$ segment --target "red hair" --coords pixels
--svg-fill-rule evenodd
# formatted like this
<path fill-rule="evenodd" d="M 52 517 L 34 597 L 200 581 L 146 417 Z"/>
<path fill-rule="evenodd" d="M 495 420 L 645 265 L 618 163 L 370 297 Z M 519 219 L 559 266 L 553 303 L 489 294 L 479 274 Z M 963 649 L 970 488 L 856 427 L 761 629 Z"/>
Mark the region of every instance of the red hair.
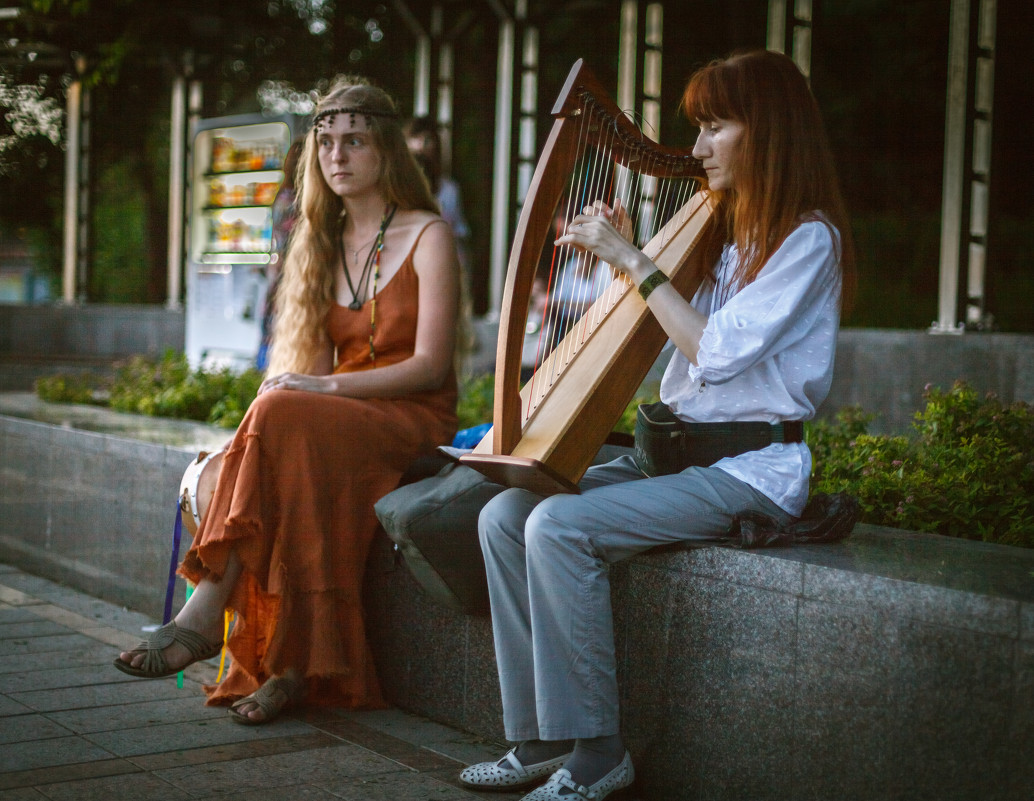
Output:
<path fill-rule="evenodd" d="M 821 212 L 821 220 L 835 229 L 833 242 L 838 242 L 843 284 L 842 299 L 848 307 L 854 290 L 854 256 L 850 228 L 819 108 L 802 73 L 790 58 L 778 53 L 760 50 L 741 53 L 713 62 L 692 75 L 684 91 L 681 107 L 690 121 L 697 125 L 721 119 L 738 121 L 745 126 L 736 167 L 735 190 L 713 192 L 716 217 L 727 229 L 727 238 L 735 243 L 742 257 L 737 276 L 743 284 L 753 281 L 769 258 L 801 221 Z"/>

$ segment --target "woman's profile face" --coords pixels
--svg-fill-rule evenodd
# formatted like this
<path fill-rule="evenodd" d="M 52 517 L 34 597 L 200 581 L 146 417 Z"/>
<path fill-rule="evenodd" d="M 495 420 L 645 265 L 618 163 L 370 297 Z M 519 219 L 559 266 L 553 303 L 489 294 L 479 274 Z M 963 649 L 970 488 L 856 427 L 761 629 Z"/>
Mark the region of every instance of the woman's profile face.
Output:
<path fill-rule="evenodd" d="M 330 189 L 340 197 L 354 197 L 373 191 L 378 191 L 381 172 L 381 156 L 373 142 L 372 132 L 368 129 L 365 117 L 361 114 L 341 113 L 323 120 L 316 131 L 317 153 L 323 177 Z"/>
<path fill-rule="evenodd" d="M 740 146 L 746 127 L 743 123 L 733 120 L 718 119 L 700 123 L 700 132 L 692 151 L 693 156 L 701 161 L 708 178 L 709 189 L 729 191 L 735 189 L 736 173 L 739 162 Z"/>

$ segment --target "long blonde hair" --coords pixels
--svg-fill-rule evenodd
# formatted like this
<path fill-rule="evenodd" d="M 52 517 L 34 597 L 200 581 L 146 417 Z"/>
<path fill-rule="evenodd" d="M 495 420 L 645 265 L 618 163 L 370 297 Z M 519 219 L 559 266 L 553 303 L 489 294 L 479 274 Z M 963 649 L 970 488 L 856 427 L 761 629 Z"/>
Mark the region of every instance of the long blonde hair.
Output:
<path fill-rule="evenodd" d="M 338 256 L 337 241 L 344 212 L 343 200 L 326 184 L 319 162 L 315 131 L 305 138 L 296 176 L 298 219 L 291 233 L 277 299 L 276 314 L 268 375 L 286 372 L 312 373 L 327 344 L 325 329 L 327 317 L 335 298 L 335 272 Z M 372 142 L 381 157 L 380 189 L 388 201 L 402 210 L 425 210 L 437 213 L 437 204 L 417 163 L 408 150 L 394 103 L 387 93 L 358 76 L 341 75 L 335 78 L 315 107 L 314 116 L 333 107 L 372 111 L 366 118 Z"/>

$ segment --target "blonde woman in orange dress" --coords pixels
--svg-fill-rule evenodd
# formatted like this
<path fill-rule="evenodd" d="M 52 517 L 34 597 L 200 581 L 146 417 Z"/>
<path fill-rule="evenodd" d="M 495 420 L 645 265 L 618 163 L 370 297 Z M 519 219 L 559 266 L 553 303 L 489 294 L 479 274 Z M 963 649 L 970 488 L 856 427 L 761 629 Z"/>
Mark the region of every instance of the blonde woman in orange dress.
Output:
<path fill-rule="evenodd" d="M 220 685 L 206 688 L 210 704 L 229 704 L 235 721 L 252 725 L 271 721 L 287 706 L 300 702 L 348 707 L 384 705 L 364 629 L 361 592 L 367 552 L 377 526 L 373 503 L 394 488 L 411 461 L 454 436 L 456 391 L 453 357 L 458 304 L 459 269 L 453 236 L 405 142 L 393 101 L 361 78 L 339 77 L 316 107 L 312 132 L 306 136 L 297 178 L 299 218 L 292 233 L 278 298 L 277 319 L 269 368 L 258 396 L 223 455 L 215 493 L 179 572 L 197 586 L 175 619 L 114 661 L 121 671 L 150 679 L 173 674 L 193 662 L 216 654 L 221 644 L 224 608 L 235 609 L 238 618 L 228 642 L 233 664 Z"/>

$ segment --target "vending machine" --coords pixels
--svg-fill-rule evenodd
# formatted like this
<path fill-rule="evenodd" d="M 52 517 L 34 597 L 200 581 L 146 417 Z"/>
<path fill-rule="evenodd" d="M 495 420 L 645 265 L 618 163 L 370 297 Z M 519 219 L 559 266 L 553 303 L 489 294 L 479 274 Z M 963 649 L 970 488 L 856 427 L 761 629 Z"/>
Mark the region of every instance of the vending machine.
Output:
<path fill-rule="evenodd" d="M 293 136 L 293 117 L 270 118 L 252 115 L 200 120 L 194 131 L 187 256 L 185 335 L 185 352 L 192 367 L 243 369 L 254 365 L 261 341 L 261 324 L 270 267 L 278 259 L 273 244 L 272 205 L 284 179 L 283 164 Z"/>

